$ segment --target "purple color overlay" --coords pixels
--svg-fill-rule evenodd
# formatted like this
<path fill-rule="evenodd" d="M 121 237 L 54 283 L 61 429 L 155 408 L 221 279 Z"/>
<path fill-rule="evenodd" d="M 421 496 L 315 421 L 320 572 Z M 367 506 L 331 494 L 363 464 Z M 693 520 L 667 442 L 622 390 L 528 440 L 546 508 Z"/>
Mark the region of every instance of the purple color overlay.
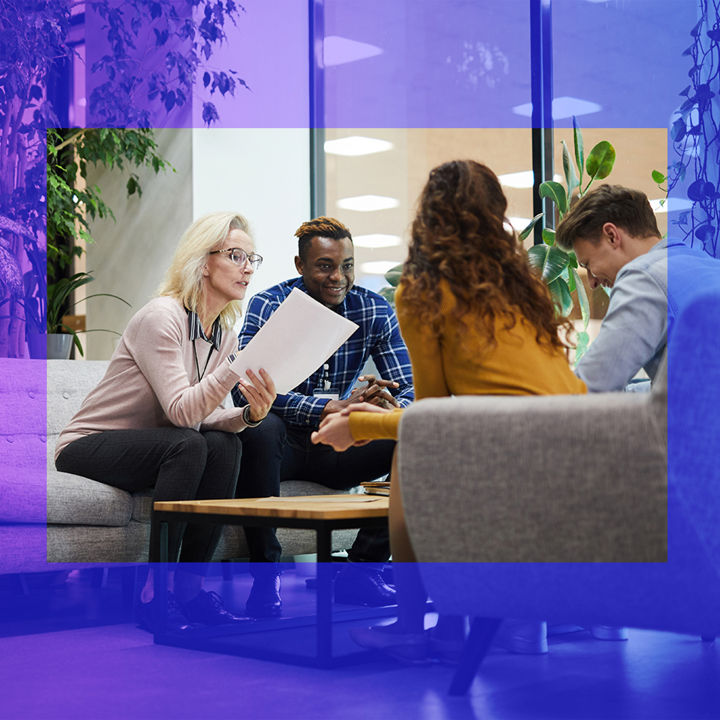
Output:
<path fill-rule="evenodd" d="M 527 3 L 500 1 L 477 3 L 440 1 L 392 3 L 376 1 L 336 0 L 323 3 L 326 55 L 317 73 L 322 82 L 325 113 L 319 124 L 329 127 L 529 127 L 529 115 L 517 110 L 530 102 L 529 11 Z M 266 2 L 251 0 L 233 22 L 225 21 L 228 43 L 201 61 L 183 101 L 137 95 L 134 107 L 101 95 L 106 76 L 91 67 L 105 56 L 117 60 L 102 17 L 89 10 L 86 18 L 88 71 L 87 96 L 99 92 L 88 106 L 88 124 L 108 118 L 108 125 L 203 126 L 207 101 L 215 104 L 217 127 L 308 127 L 309 88 L 307 4 L 299 1 Z M 697 17 L 695 4 L 686 0 L 655 2 L 589 3 L 555 0 L 555 97 L 568 99 L 557 110 L 557 124 L 571 121 L 563 112 L 575 108 L 583 127 L 667 127 L 680 101 L 677 94 L 686 83 L 688 65 L 681 55 Z M 0 530 L 4 535 L 0 573 L 57 569 L 46 564 L 43 527 L 45 498 L 44 396 L 45 366 L 42 360 L 29 360 L 29 336 L 13 335 L 6 324 L 1 342 L 10 359 L 3 359 L 0 414 L 0 443 L 3 447 L 0 481 Z M 671 441 L 669 473 L 671 491 L 670 538 L 676 529 L 688 543 L 674 549 L 667 567 L 563 567 L 449 566 L 447 578 L 465 588 L 476 576 L 509 585 L 535 581 L 536 593 L 524 593 L 528 603 L 544 597 L 539 573 L 559 573 L 570 587 L 605 579 L 623 589 L 677 569 L 689 574 L 697 561 L 710 582 L 713 578 L 710 558 L 718 551 L 681 525 L 685 516 L 672 511 L 673 493 L 682 488 L 687 463 L 701 460 L 700 471 L 719 467 L 710 454 L 717 446 L 716 412 L 698 419 L 693 409 L 701 397 L 687 393 L 704 387 L 707 365 L 692 364 L 682 378 L 687 392 L 670 394 L 668 417 Z M 27 311 L 43 293 L 42 279 L 44 194 L 42 155 L 36 141 L 23 158 L 21 177 L 0 198 L 0 213 L 3 219 L 2 269 L 16 265 L 15 286 L 1 285 L 2 315 L 13 302 Z M 187 38 L 170 38 L 153 47 L 157 27 L 141 23 L 136 45 L 151 65 L 128 74 L 149 83 L 153 72 L 163 73 L 168 52 L 187 53 Z M 36 75 L 41 97 L 28 86 L 26 94 L 38 107 L 29 108 L 24 123 L 52 124 L 51 109 L 44 104 L 48 68 Z M 232 68 L 250 89 L 238 83 L 233 94 L 205 82 L 205 73 L 219 72 Z M 693 319 L 688 348 L 712 344 L 703 317 Z M 701 523 L 718 517 L 695 498 L 681 499 Z M 57 2 L 44 6 L 41 2 L 27 12 L 54 13 L 66 23 L 67 3 Z M 27 596 L 10 594 L 18 603 L 3 607 L 5 619 L 23 611 Z M 660 604 L 675 602 L 687 584 L 678 580 L 676 593 L 657 598 Z M 172 3 L 180 18 L 191 17 L 188 3 Z M 586 615 L 588 619 L 622 620 L 620 611 L 614 616 Z M 4 221 L 23 223 L 31 232 L 14 230 Z M 17 285 L 29 273 L 28 285 Z M 4 338 L 16 338 L 12 349 Z"/>

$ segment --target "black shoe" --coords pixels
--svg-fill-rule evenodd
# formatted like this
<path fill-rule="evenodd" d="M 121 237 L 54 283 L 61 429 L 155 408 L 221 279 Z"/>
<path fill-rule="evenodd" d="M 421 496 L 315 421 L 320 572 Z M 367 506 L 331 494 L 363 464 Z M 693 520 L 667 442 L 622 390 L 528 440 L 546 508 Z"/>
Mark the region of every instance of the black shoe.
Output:
<path fill-rule="evenodd" d="M 187 618 L 192 622 L 212 626 L 242 622 L 247 619 L 235 615 L 226 608 L 222 599 L 216 592 L 209 592 L 201 590 L 196 597 L 189 601 L 182 604 L 182 608 Z"/>
<path fill-rule="evenodd" d="M 173 593 L 167 592 L 167 605 L 165 609 L 165 618 L 162 617 L 163 613 L 157 598 L 147 603 L 139 603 L 137 607 L 137 617 L 139 627 L 154 634 L 161 632 L 178 632 L 185 631 L 191 628 L 191 623 L 183 612 Z"/>
<path fill-rule="evenodd" d="M 396 590 L 384 582 L 381 572 L 374 565 L 366 567 L 359 563 L 351 563 L 340 571 L 335 579 L 334 588 L 335 602 L 341 604 L 361 605 L 375 607 L 396 604 Z"/>
<path fill-rule="evenodd" d="M 280 588 L 280 577 L 278 573 L 258 574 L 253 581 L 253 585 L 246 604 L 246 612 L 249 617 L 260 618 L 276 617 L 280 615 L 282 611 L 282 603 L 279 592 Z"/>
<path fill-rule="evenodd" d="M 394 570 L 392 565 L 393 564 L 389 563 L 384 565 L 381 571 L 382 578 L 384 582 L 388 585 L 392 587 L 395 585 Z"/>

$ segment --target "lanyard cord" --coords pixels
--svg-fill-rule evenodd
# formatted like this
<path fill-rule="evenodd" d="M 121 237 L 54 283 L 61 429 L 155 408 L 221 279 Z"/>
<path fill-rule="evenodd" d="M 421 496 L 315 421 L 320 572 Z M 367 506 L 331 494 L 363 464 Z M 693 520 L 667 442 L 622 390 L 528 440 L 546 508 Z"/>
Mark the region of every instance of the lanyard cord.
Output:
<path fill-rule="evenodd" d="M 201 381 L 207 369 L 209 362 L 211 356 L 214 350 L 214 345 L 210 344 L 210 349 L 208 353 L 202 373 L 200 373 L 199 365 L 196 347 L 195 340 L 193 340 L 193 349 L 196 368 L 198 379 L 198 383 Z"/>

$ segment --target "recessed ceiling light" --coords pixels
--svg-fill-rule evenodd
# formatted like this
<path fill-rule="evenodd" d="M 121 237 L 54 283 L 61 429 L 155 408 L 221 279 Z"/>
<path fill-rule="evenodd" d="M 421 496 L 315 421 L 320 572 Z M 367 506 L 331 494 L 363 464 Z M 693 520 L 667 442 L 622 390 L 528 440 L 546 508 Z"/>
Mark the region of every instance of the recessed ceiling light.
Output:
<path fill-rule="evenodd" d="M 340 36 L 335 36 L 331 35 L 324 38 L 323 45 L 323 62 L 325 67 L 335 66 L 364 59 L 382 54 L 383 50 L 375 45 L 357 41 Z"/>
<path fill-rule="evenodd" d="M 651 199 L 649 202 L 654 213 L 664 213 L 673 212 L 691 209 L 693 206 L 693 202 L 689 200 L 678 198 L 665 198 L 661 199 Z"/>
<path fill-rule="evenodd" d="M 361 136 L 350 136 L 348 137 L 326 141 L 324 144 L 324 149 L 326 153 L 344 156 L 356 156 L 367 155 L 390 150 L 393 148 L 393 144 L 389 141 Z"/>
<path fill-rule="evenodd" d="M 533 188 L 534 174 L 532 170 L 518 172 L 499 175 L 498 178 L 503 186 L 515 188 Z M 553 180 L 557 182 L 562 182 L 563 178 L 559 174 L 555 174 Z"/>
<path fill-rule="evenodd" d="M 507 187 L 518 188 L 532 188 L 534 181 L 534 174 L 532 170 L 523 171 L 503 174 L 498 176 L 501 184 Z"/>
<path fill-rule="evenodd" d="M 356 246 L 366 248 L 380 248 L 398 246 L 402 244 L 402 238 L 396 235 L 382 234 L 367 234 L 353 237 L 353 242 Z"/>
<path fill-rule="evenodd" d="M 518 233 L 525 229 L 532 219 L 530 218 L 512 216 L 507 218 L 507 220 L 512 228 Z"/>
<path fill-rule="evenodd" d="M 378 275 L 383 275 L 396 266 L 402 261 L 370 261 L 361 264 L 360 268 L 362 273 Z"/>
<path fill-rule="evenodd" d="M 594 102 L 572 97 L 564 96 L 562 97 L 554 98 L 552 102 L 552 115 L 555 120 L 590 114 L 601 111 L 603 107 Z M 513 112 L 521 116 L 532 117 L 532 103 L 526 103 L 513 107 Z"/>
<path fill-rule="evenodd" d="M 358 196 L 343 198 L 337 201 L 337 206 L 342 209 L 363 212 L 367 212 L 376 211 L 394 208 L 399 206 L 399 201 L 393 197 L 374 195 L 363 195 Z"/>

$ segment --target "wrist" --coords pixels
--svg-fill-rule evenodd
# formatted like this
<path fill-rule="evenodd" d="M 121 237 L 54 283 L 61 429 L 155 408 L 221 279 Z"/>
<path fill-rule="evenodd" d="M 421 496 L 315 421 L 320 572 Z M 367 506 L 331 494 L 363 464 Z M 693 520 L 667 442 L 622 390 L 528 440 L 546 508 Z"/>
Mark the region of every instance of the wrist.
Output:
<path fill-rule="evenodd" d="M 256 427 L 261 423 L 264 418 L 257 420 L 253 420 L 251 414 L 251 409 L 249 405 L 246 405 L 243 410 L 242 417 L 247 427 Z"/>
<path fill-rule="evenodd" d="M 337 401 L 328 400 L 322 409 L 320 416 L 321 420 L 328 416 L 328 415 L 338 411 L 334 406 Z"/>

